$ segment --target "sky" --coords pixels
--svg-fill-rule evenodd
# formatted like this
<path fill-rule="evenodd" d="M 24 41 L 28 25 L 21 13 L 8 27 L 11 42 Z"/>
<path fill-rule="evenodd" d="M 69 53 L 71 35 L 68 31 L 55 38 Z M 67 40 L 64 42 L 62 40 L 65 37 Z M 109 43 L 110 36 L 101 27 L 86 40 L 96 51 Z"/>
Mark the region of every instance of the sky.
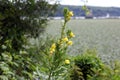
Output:
<path fill-rule="evenodd" d="M 89 6 L 95 6 L 108 7 L 120 7 L 120 0 L 88 0 L 85 4 Z M 84 5 L 84 1 L 86 0 L 59 0 L 60 2 L 60 4 L 69 5 Z"/>

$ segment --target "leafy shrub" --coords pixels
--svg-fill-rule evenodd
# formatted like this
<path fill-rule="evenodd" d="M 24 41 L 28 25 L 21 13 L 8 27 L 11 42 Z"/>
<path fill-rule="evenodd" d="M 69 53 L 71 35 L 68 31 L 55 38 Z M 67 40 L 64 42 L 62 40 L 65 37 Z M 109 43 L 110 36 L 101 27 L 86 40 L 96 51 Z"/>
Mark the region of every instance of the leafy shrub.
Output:
<path fill-rule="evenodd" d="M 107 65 L 104 63 L 102 61 L 96 54 L 96 51 L 94 50 L 87 50 L 86 52 L 76 57 L 75 56 L 74 62 L 75 60 L 75 63 L 72 70 L 71 75 L 71 80 L 119 80 L 120 78 L 120 62 L 118 61 L 115 62 L 111 65 L 114 65 L 113 68 L 109 65 Z"/>
<path fill-rule="evenodd" d="M 32 80 L 35 78 L 34 73 L 36 70 L 37 63 L 36 65 L 34 56 L 36 55 L 33 53 L 29 53 L 31 52 L 26 49 L 26 45 L 30 47 L 27 43 L 27 38 L 32 37 L 38 37 L 40 33 L 44 31 L 46 22 L 47 22 L 47 17 L 52 14 L 53 14 L 55 10 L 57 5 L 56 4 L 54 5 L 49 4 L 47 1 L 43 0 L 36 0 L 38 1 L 32 0 L 0 0 L 0 80 Z"/>
<path fill-rule="evenodd" d="M 75 64 L 73 68 L 72 75 L 71 76 L 72 80 L 86 80 L 89 78 L 87 77 L 95 76 L 95 71 L 93 70 L 99 70 L 100 69 L 102 64 L 101 60 L 97 57 L 96 52 L 95 50 L 87 50 L 86 52 L 76 57 L 75 58 L 74 62 L 75 60 Z"/>
<path fill-rule="evenodd" d="M 99 79 L 109 80 L 119 80 L 120 78 L 120 62 L 119 61 L 115 61 L 115 62 L 111 64 L 115 66 L 111 67 L 110 65 L 105 65 L 107 64 L 102 65 L 101 70 L 102 71 L 96 71 L 98 70 L 95 71 L 97 75 L 98 76 L 94 76 L 89 79 L 96 80 L 101 80 Z"/>
<path fill-rule="evenodd" d="M 10 40 L 12 49 L 16 50 L 17 51 L 24 48 L 22 46 L 27 43 L 26 42 L 25 39 L 29 37 L 38 37 L 40 33 L 42 33 L 44 31 L 46 22 L 48 21 L 47 18 L 47 17 L 51 15 L 55 12 L 57 5 L 57 4 L 52 5 L 47 2 L 48 1 L 42 0 L 36 0 L 38 1 L 32 0 L 23 0 L 25 1 L 19 0 L 0 0 L 0 46 L 2 45 L 5 44 L 5 41 Z M 0 52 L 4 51 L 0 48 L 1 49 Z"/>
<path fill-rule="evenodd" d="M 6 51 L 6 52 L 1 53 L 0 60 L 1 60 L 0 63 L 0 80 L 10 80 L 14 79 L 12 80 L 20 79 L 24 80 L 25 79 L 32 79 L 34 78 L 33 73 L 34 72 L 36 68 L 35 68 L 36 66 L 34 62 L 31 60 L 34 60 L 30 57 L 29 53 L 25 52 L 27 51 L 22 51 L 22 49 L 19 53 L 15 52 L 16 53 L 11 53 Z"/>

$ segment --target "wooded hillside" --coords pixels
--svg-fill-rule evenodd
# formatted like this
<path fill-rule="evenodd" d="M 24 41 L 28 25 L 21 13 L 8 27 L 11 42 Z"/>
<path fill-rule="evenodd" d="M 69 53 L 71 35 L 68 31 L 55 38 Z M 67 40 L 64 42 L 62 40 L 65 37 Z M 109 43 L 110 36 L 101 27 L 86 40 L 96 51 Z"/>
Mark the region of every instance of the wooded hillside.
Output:
<path fill-rule="evenodd" d="M 87 6 L 88 8 L 92 13 L 94 17 L 98 17 L 107 16 L 105 15 L 109 14 L 109 16 L 115 17 L 120 16 L 120 8 L 118 7 L 99 7 Z M 66 7 L 67 7 L 74 12 L 74 17 L 85 16 L 85 12 L 82 10 L 82 6 L 77 6 L 63 5 L 59 5 L 58 8 L 57 13 L 56 11 L 55 17 L 62 17 L 63 16 L 62 12 L 63 14 L 63 8 Z"/>

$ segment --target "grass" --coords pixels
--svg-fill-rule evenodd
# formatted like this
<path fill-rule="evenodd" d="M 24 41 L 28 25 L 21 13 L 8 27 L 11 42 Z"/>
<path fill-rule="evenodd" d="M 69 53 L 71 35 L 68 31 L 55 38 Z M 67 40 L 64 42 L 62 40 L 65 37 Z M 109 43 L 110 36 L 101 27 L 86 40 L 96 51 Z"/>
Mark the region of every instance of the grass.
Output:
<path fill-rule="evenodd" d="M 74 44 L 70 52 L 68 52 L 72 55 L 76 55 L 79 54 L 83 52 L 87 49 L 91 49 L 95 48 L 98 52 L 99 56 L 101 57 L 103 61 L 108 62 L 115 60 L 120 58 L 120 53 L 119 55 L 120 51 L 120 20 L 118 19 L 101 19 L 95 20 L 89 19 L 85 20 L 87 19 L 83 20 L 72 20 L 68 23 L 67 27 L 71 29 L 74 33 L 77 36 L 72 40 L 74 40 Z M 48 24 L 48 26 L 46 30 L 46 34 L 47 33 L 56 37 L 58 37 L 58 33 L 59 34 L 62 23 L 62 20 L 51 20 Z"/>

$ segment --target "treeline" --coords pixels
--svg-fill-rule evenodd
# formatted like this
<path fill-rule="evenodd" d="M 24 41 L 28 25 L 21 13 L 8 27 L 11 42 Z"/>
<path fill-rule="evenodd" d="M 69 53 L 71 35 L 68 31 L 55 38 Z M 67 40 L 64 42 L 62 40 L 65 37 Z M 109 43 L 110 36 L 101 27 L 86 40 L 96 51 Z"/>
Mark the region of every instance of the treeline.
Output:
<path fill-rule="evenodd" d="M 91 12 L 94 17 L 102 17 L 107 15 L 108 14 L 110 16 L 115 17 L 120 16 L 120 8 L 118 7 L 99 7 L 87 6 L 88 8 Z M 74 17 L 85 16 L 85 12 L 86 11 L 82 10 L 82 6 L 78 6 L 64 5 L 59 5 L 57 11 L 55 15 L 55 17 L 62 17 L 63 16 L 62 12 L 63 14 L 63 8 L 67 7 L 68 8 L 74 12 Z"/>

